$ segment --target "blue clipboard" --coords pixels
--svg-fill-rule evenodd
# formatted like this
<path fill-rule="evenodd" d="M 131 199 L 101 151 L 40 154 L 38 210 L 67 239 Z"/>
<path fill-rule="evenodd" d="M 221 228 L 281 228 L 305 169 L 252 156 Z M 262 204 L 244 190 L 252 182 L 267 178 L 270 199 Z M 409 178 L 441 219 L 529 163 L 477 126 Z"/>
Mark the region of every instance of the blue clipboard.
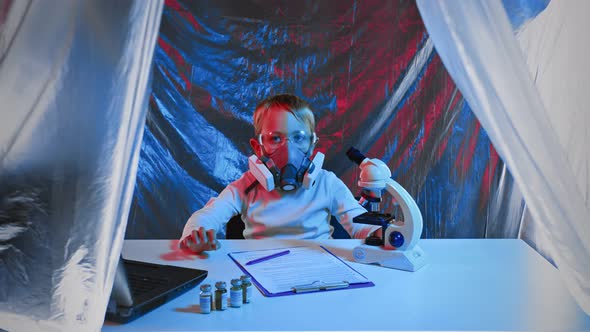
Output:
<path fill-rule="evenodd" d="M 266 286 L 262 284 L 250 270 L 252 266 L 234 257 L 246 253 L 257 253 L 262 259 L 258 258 L 253 261 L 265 261 L 267 257 L 284 256 L 280 253 L 290 250 L 296 250 L 299 248 L 313 248 L 308 246 L 292 247 L 247 251 L 243 251 L 228 253 L 228 255 L 245 274 L 251 277 L 252 281 L 264 296 L 271 297 L 313 293 L 318 292 L 359 288 L 376 286 L 372 282 L 341 259 L 335 255 L 323 246 L 312 246 L 324 251 L 336 259 L 331 262 L 337 262 L 340 268 L 350 270 L 350 273 L 357 276 L 356 280 L 352 282 L 344 280 L 336 282 L 333 281 L 325 283 L 317 280 L 313 282 L 305 282 L 292 285 L 291 289 L 286 291 L 274 292 L 269 291 Z M 276 252 L 280 250 L 279 254 L 275 254 L 268 256 L 264 252 Z M 288 255 L 285 255 L 283 259 L 288 259 Z M 270 261 L 268 263 L 273 264 Z M 320 265 L 322 262 L 318 262 Z"/>

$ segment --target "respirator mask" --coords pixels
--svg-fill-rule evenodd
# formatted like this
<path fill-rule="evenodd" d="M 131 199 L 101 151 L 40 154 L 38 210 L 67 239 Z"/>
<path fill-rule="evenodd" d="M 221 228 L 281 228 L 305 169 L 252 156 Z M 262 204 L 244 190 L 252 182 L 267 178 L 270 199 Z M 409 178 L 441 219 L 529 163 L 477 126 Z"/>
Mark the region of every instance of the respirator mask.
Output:
<path fill-rule="evenodd" d="M 265 133 L 258 135 L 258 142 L 262 148 L 264 154 L 259 158 L 253 154 L 249 159 L 249 167 L 250 171 L 261 185 L 268 191 L 278 188 L 284 191 L 292 191 L 302 187 L 306 189 L 312 186 L 319 171 L 321 169 L 324 159 L 324 155 L 318 151 L 313 159 L 310 158 L 318 139 L 314 132 L 311 136 L 304 131 L 296 131 L 288 135 L 278 132 Z"/>

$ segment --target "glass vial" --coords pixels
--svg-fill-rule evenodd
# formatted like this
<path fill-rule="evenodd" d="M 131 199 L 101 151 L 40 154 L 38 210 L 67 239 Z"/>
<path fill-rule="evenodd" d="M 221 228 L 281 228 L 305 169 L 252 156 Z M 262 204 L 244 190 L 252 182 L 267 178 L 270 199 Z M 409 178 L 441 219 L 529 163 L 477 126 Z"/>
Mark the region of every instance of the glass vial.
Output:
<path fill-rule="evenodd" d="M 212 308 L 212 299 L 211 286 L 208 284 L 204 284 L 200 286 L 201 293 L 200 294 L 200 305 L 201 313 L 205 314 L 209 314 L 211 312 Z"/>
<path fill-rule="evenodd" d="M 226 310 L 227 308 L 228 295 L 226 287 L 226 282 L 220 281 L 215 283 L 215 288 L 216 286 L 215 295 L 215 306 L 216 310 Z"/>
<path fill-rule="evenodd" d="M 242 283 L 240 279 L 232 279 L 231 282 L 232 287 L 230 289 L 230 305 L 233 307 L 241 307 L 243 300 L 243 291 L 241 287 Z"/>
<path fill-rule="evenodd" d="M 252 289 L 253 287 L 251 281 L 251 277 L 247 275 L 242 275 L 240 279 L 241 279 L 242 283 L 242 288 L 243 296 L 242 294 L 243 299 L 243 303 L 250 303 L 252 296 Z"/>

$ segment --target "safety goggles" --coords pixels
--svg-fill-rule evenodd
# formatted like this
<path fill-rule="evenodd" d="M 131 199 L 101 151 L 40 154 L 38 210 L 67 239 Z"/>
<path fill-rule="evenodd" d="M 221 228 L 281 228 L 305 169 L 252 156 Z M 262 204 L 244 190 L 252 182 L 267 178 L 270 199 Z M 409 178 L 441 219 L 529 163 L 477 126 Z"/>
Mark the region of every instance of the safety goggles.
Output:
<path fill-rule="evenodd" d="M 293 145 L 299 149 L 304 152 L 308 150 L 312 144 L 317 144 L 318 139 L 315 133 L 309 134 L 302 130 L 300 131 L 295 131 L 287 135 L 281 132 L 274 132 L 262 133 L 258 135 L 258 140 L 259 144 L 263 146 L 268 152 L 274 151 L 279 148 L 283 145 L 288 141 Z"/>

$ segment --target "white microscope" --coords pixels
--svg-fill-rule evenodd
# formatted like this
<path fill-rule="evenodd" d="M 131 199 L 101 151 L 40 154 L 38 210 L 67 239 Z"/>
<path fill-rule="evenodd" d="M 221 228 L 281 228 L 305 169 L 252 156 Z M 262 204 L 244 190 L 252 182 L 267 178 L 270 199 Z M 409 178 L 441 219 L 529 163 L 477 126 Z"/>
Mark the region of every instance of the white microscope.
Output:
<path fill-rule="evenodd" d="M 359 202 L 361 205 L 368 203 L 367 212 L 354 218 L 352 222 L 382 226 L 382 237 L 373 236 L 366 239 L 365 244 L 355 247 L 353 251 L 353 257 L 355 261 L 368 264 L 375 264 L 385 267 L 413 272 L 424 266 L 426 262 L 424 252 L 417 244 L 421 236 L 423 221 L 421 213 L 415 201 L 403 187 L 391 178 L 391 171 L 382 160 L 366 158 L 360 151 L 352 147 L 346 153 L 350 160 L 358 164 L 361 170 L 358 184 L 362 189 L 361 197 Z M 388 213 L 380 213 L 380 206 L 383 190 L 388 192 L 399 206 L 403 214 L 403 221 L 396 221 L 394 216 Z"/>

